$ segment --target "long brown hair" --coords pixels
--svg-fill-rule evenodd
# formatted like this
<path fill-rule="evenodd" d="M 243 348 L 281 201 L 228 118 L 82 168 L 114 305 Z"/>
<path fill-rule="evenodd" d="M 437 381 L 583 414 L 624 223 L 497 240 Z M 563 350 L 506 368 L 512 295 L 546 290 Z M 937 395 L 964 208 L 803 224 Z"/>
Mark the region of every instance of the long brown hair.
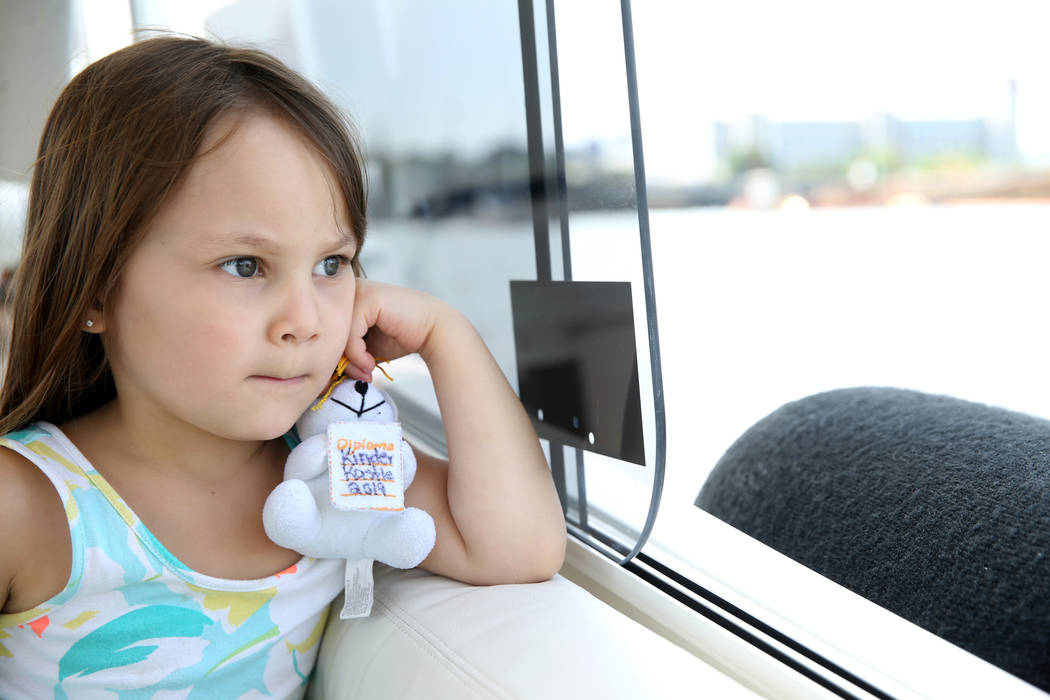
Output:
<path fill-rule="evenodd" d="M 44 130 L 31 183 L 25 235 L 13 301 L 13 327 L 7 369 L 0 398 L 0 435 L 40 419 L 60 424 L 94 409 L 116 396 L 113 381 L 99 336 L 82 330 L 91 308 L 103 308 L 119 283 L 121 272 L 145 229 L 199 153 L 207 129 L 220 115 L 259 107 L 295 128 L 328 162 L 346 203 L 359 251 L 364 241 L 366 200 L 363 166 L 353 130 L 342 114 L 314 86 L 272 56 L 258 50 L 225 46 L 196 38 L 165 36 L 137 42 L 88 66 L 67 85 L 51 111 Z M 361 272 L 356 255 L 352 265 L 356 275 Z"/>

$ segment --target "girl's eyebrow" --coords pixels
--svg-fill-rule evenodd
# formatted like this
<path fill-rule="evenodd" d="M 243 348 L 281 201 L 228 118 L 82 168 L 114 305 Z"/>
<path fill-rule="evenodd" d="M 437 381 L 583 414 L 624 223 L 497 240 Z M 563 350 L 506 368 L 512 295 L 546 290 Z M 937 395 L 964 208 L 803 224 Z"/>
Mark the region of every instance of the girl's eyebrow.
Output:
<path fill-rule="evenodd" d="M 257 234 L 239 233 L 224 239 L 220 238 L 214 242 L 221 244 L 227 243 L 242 246 L 273 253 L 282 252 L 283 247 L 278 240 Z"/>
<path fill-rule="evenodd" d="M 353 245 L 356 250 L 357 241 L 356 236 L 350 231 L 346 231 L 341 228 L 337 230 L 337 235 L 340 241 L 340 245 Z"/>
<path fill-rule="evenodd" d="M 252 233 L 236 233 L 231 235 L 216 235 L 208 237 L 207 243 L 215 247 L 231 245 L 243 246 L 273 254 L 278 254 L 287 250 L 289 246 L 284 245 L 280 239 L 274 237 Z M 340 230 L 332 238 L 331 248 L 335 249 L 350 245 L 356 247 L 356 240 L 353 234 Z"/>

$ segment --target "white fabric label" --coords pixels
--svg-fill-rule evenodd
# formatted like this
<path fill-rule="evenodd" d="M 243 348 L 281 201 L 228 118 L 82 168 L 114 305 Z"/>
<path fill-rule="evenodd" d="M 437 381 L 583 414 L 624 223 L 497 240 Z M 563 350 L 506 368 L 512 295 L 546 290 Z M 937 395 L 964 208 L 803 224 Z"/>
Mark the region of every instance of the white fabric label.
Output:
<path fill-rule="evenodd" d="M 345 572 L 345 584 L 344 605 L 340 613 L 340 619 L 349 619 L 369 616 L 373 602 L 373 560 L 367 559 L 365 560 L 347 560 Z"/>
<path fill-rule="evenodd" d="M 330 491 L 330 499 L 334 507 L 341 510 L 404 511 L 404 484 L 402 460 L 402 431 L 399 423 L 352 422 L 336 422 L 328 424 L 328 452 Z"/>

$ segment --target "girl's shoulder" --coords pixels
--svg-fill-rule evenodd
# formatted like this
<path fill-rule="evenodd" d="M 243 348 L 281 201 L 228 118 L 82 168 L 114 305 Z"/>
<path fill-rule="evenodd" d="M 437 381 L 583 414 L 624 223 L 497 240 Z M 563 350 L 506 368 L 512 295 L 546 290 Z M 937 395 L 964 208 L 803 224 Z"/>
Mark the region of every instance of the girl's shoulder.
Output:
<path fill-rule="evenodd" d="M 0 609 L 4 612 L 19 612 L 30 609 L 61 591 L 68 581 L 71 557 L 71 541 L 65 509 L 60 496 L 47 476 L 25 457 L 11 449 L 0 449 L 0 531 Z M 44 551 L 49 556 L 39 556 Z"/>

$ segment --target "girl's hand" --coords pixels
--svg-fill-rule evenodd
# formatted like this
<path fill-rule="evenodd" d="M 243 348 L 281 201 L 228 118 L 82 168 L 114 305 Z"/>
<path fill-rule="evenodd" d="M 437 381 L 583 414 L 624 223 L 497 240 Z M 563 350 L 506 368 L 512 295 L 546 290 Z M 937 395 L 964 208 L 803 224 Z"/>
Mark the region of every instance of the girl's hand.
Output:
<path fill-rule="evenodd" d="M 418 352 L 427 366 L 438 401 L 448 449 L 448 462 L 416 450 L 417 470 L 412 484 L 405 492 L 406 505 L 422 509 L 433 517 L 437 534 L 436 546 L 420 566 L 432 572 L 476 584 L 515 583 L 548 579 L 561 567 L 565 548 L 565 522 L 545 456 L 527 415 L 482 339 L 468 319 L 446 303 L 415 290 L 359 279 L 345 354 L 350 363 L 343 369 L 347 376 L 370 382 L 377 357 L 391 359 Z"/>
<path fill-rule="evenodd" d="M 371 381 L 377 358 L 393 360 L 408 354 L 419 353 L 426 359 L 429 341 L 433 330 L 443 317 L 456 313 L 450 306 L 430 295 L 411 289 L 358 278 L 349 337 L 345 353 L 349 363 L 343 372 L 356 379 Z"/>

